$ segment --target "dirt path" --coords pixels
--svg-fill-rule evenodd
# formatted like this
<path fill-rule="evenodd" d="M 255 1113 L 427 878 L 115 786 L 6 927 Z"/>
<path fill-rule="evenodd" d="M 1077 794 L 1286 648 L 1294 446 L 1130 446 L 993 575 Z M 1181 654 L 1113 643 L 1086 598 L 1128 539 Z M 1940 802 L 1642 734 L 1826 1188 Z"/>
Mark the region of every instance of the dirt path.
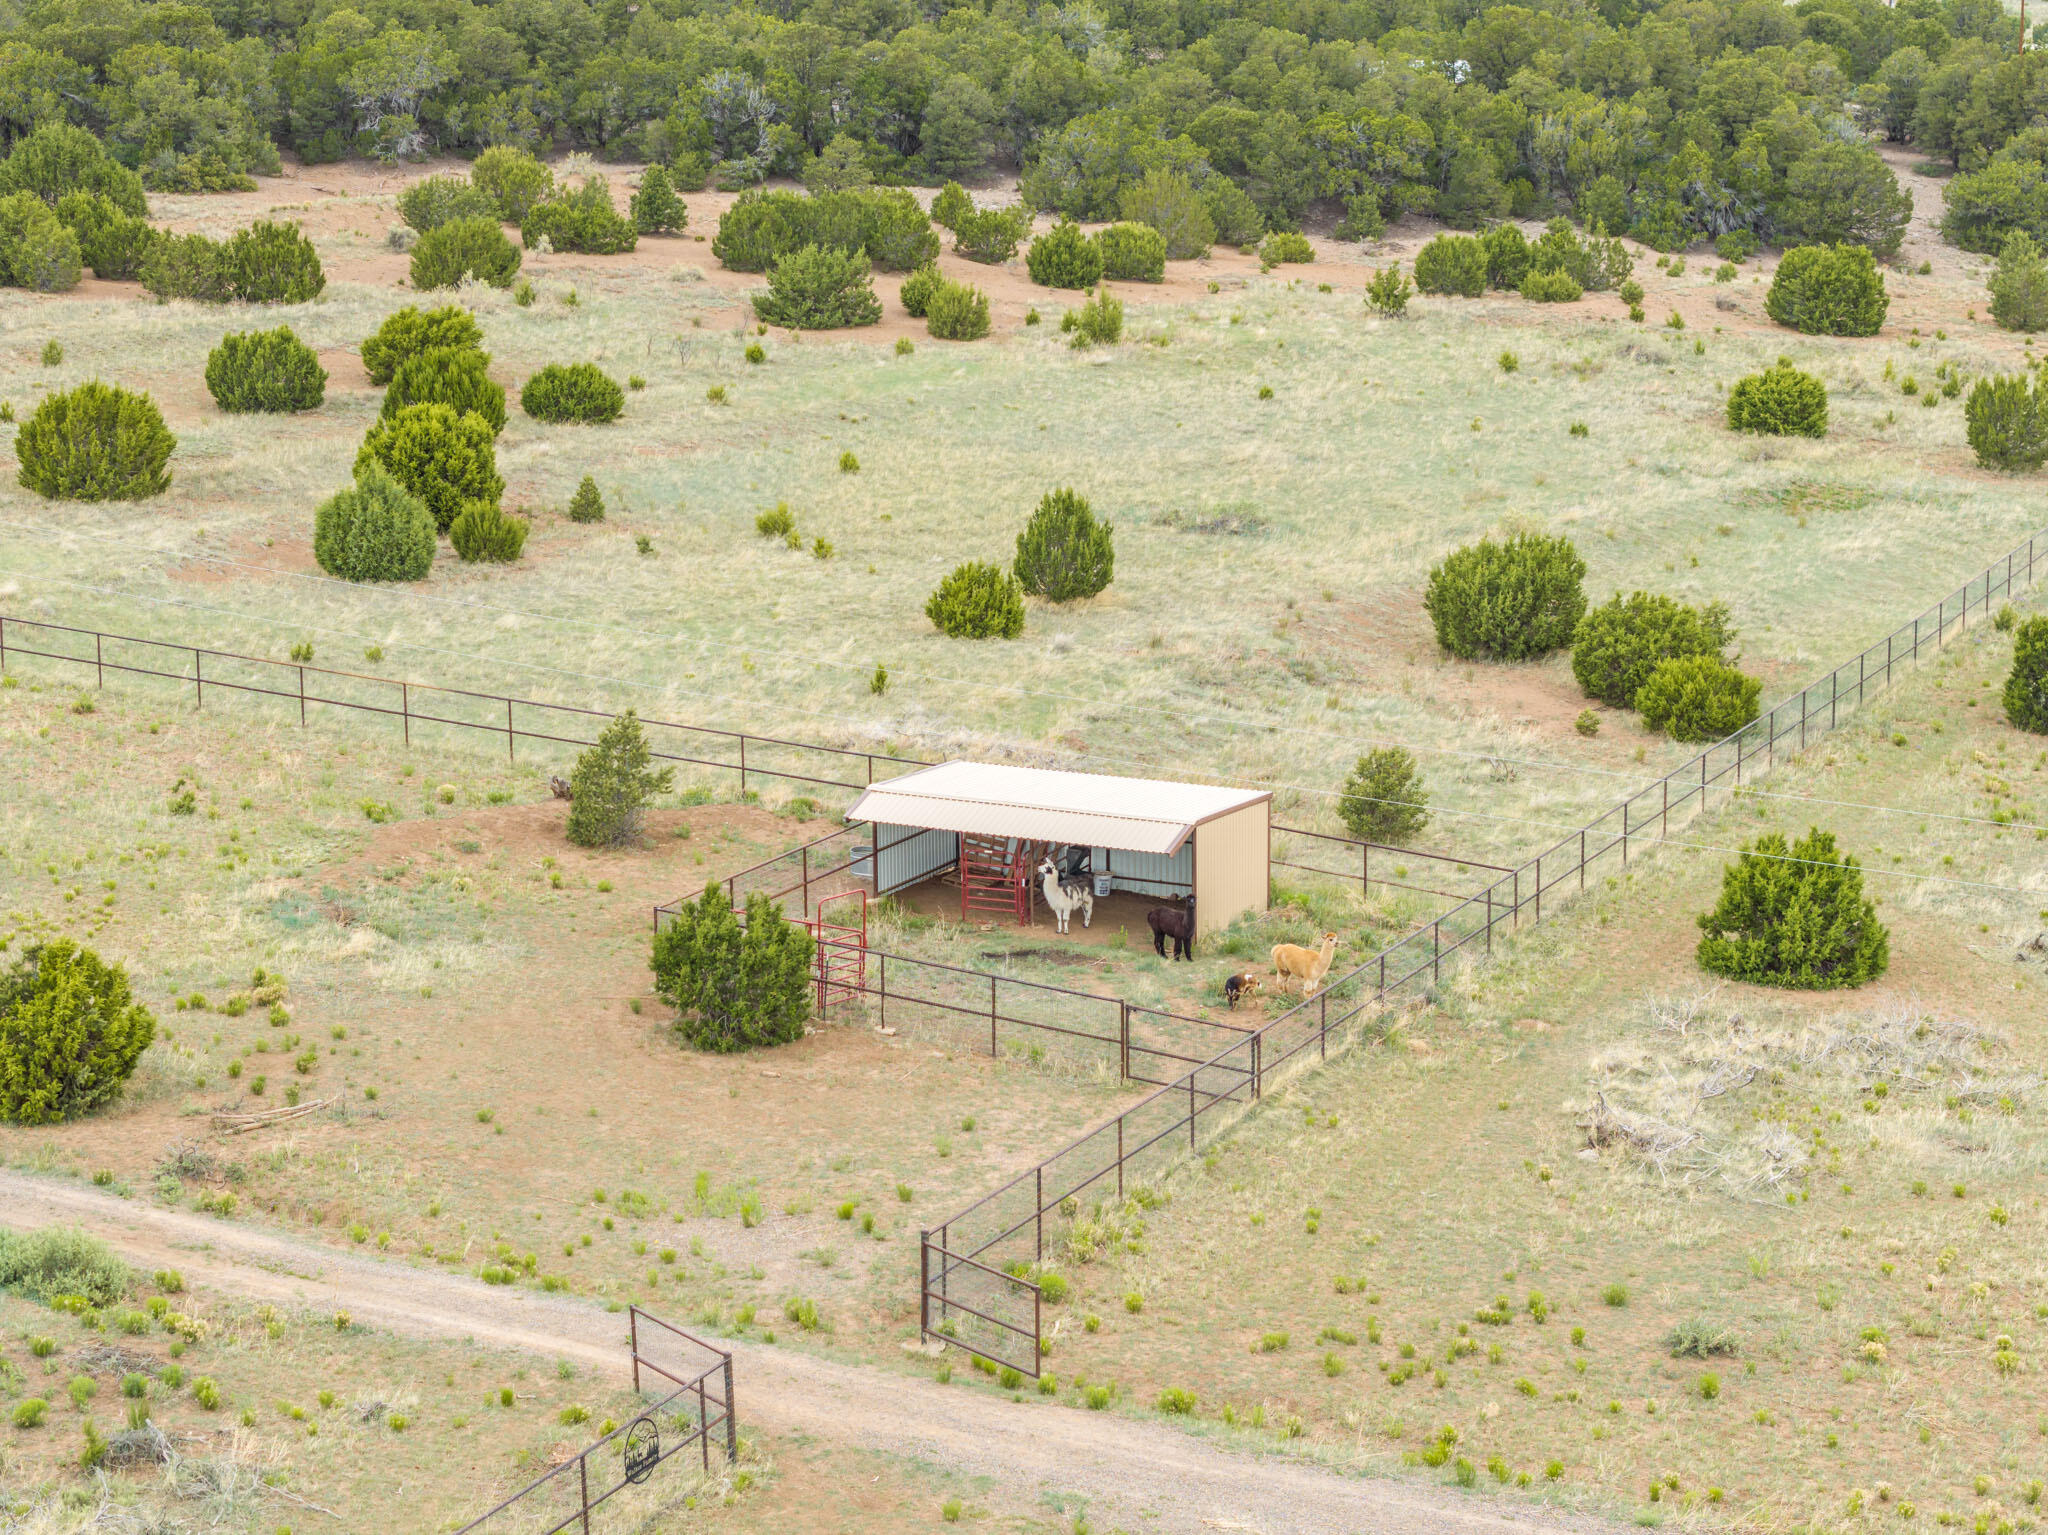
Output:
<path fill-rule="evenodd" d="M 1101 1528 L 1112 1522 L 1190 1535 L 1222 1530 L 1294 1535 L 1371 1531 L 1378 1535 L 1492 1535 L 1605 1528 L 1596 1523 L 1376 1480 L 1352 1479 L 1289 1461 L 1225 1453 L 1163 1426 L 1035 1403 L 1021 1406 L 990 1395 L 819 1359 L 765 1345 L 734 1341 L 736 1395 L 743 1424 L 771 1432 L 802 1434 L 924 1460 L 960 1474 L 989 1477 L 1023 1502 L 1050 1491 L 1085 1496 Z M 523 1289 L 488 1288 L 465 1276 L 388 1263 L 225 1222 L 117 1198 L 85 1187 L 0 1171 L 0 1224 L 18 1229 L 65 1223 L 95 1232 L 141 1267 L 177 1266 L 191 1280 L 244 1296 L 321 1311 L 346 1309 L 356 1321 L 413 1337 L 472 1340 L 571 1358 L 620 1373 L 626 1338 L 621 1318 L 585 1303 Z"/>

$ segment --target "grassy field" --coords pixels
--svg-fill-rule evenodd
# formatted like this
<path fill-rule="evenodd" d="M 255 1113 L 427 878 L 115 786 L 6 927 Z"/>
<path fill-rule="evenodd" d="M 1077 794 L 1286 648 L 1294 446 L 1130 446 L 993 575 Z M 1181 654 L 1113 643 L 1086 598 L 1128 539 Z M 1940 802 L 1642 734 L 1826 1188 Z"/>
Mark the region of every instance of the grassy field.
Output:
<path fill-rule="evenodd" d="M 1227 254 L 1133 300 L 1125 346 L 1076 353 L 1056 330 L 1061 301 L 999 272 L 998 336 L 970 346 L 770 335 L 750 365 L 742 290 L 695 241 L 648 241 L 639 258 L 535 260 L 536 304 L 469 291 L 502 382 L 584 357 L 645 381 L 614 428 L 543 428 L 514 410 L 498 449 L 511 505 L 536 518 L 524 560 L 504 569 L 443 562 L 421 587 L 355 588 L 321 578 L 310 557 L 311 507 L 342 480 L 379 403 L 353 350 L 408 294 L 381 239 L 390 187 L 300 204 L 335 277 L 323 301 L 252 320 L 98 285 L 0 314 L 0 395 L 23 417 L 40 393 L 93 375 L 152 389 L 181 441 L 169 495 L 137 506 L 65 506 L 0 488 L 0 611 L 277 657 L 310 642 L 322 664 L 927 756 L 967 753 L 1278 784 L 1284 817 L 1330 826 L 1329 792 L 1362 747 L 1396 739 L 1420 755 L 1440 812 L 1424 843 L 1493 862 L 1552 839 L 1682 752 L 1610 710 L 1587 738 L 1567 661 L 1473 667 L 1438 655 L 1419 598 L 1431 563 L 1478 534 L 1533 527 L 1574 536 L 1595 598 L 1637 586 L 1731 606 L 1746 667 L 1786 693 L 1938 597 L 2041 523 L 2034 486 L 1971 468 L 1958 401 L 1902 382 L 2011 366 L 2017 349 L 1966 313 L 1982 297 L 1956 268 L 1896 279 L 1899 324 L 1872 342 L 1811 341 L 1763 325 L 1757 274 L 1640 268 L 1651 324 L 1599 296 L 1567 308 L 1419 300 L 1400 323 L 1369 317 L 1356 248 L 1267 275 Z M 2048 1460 L 2040 1229 L 2043 871 L 2048 758 L 1996 718 L 2009 641 L 1985 630 L 1750 795 L 1434 994 L 1428 1010 L 1269 1103 L 1068 1273 L 1051 1362 L 1062 1404 L 1114 1382 L 1116 1410 L 1149 1414 L 1168 1387 L 1193 1393 L 1190 1432 L 1371 1471 L 1461 1481 L 1656 1522 L 1780 1529 L 2025 1525 Z M 0 959 L 61 933 L 125 962 L 162 1029 L 125 1099 L 77 1125 L 0 1133 L 0 1157 L 427 1265 L 510 1264 L 524 1281 L 900 1369 L 915 1330 L 916 1232 L 1136 1096 L 1089 1053 L 1011 1038 L 993 1059 L 974 1023 L 842 1015 L 774 1056 L 704 1057 L 677 1048 L 645 970 L 649 908 L 829 830 L 840 806 L 687 774 L 631 852 L 571 849 L 545 782 L 571 755 L 397 734 L 144 684 L 13 664 L 0 704 Z M 515 1473 L 581 1387 L 539 1367 L 245 1317 L 222 1301 L 220 1378 L 306 1485 L 385 1515 L 359 1425 L 309 1438 L 275 1403 L 414 1390 L 413 1464 Z M 1704 986 L 1690 944 L 1729 850 L 1758 832 L 1819 822 L 1867 862 L 1894 936 L 1891 974 L 1863 994 L 1810 998 Z M 1219 1018 L 1226 970 L 1331 926 L 1360 959 L 1434 910 L 1426 898 L 1309 884 L 1189 967 L 1157 960 L 1138 928 L 1067 946 L 886 908 L 876 941 L 933 960 Z M 1092 602 L 1034 609 L 1019 642 L 947 642 L 921 616 L 924 595 L 959 558 L 1003 558 L 1039 494 L 1073 483 L 1117 524 L 1118 582 Z M 718 1528 L 901 1529 L 958 1495 L 1003 1529 L 1044 1519 L 910 1461 L 790 1442 Z M 283 321 L 322 352 L 329 403 L 300 419 L 223 418 L 199 378 L 224 329 Z M 1821 443 L 1737 440 L 1719 420 L 1724 388 L 1782 353 L 1829 379 L 1834 428 Z M 10 1451 L 9 1482 L 72 1498 L 63 1413 Z M 210 1114 L 301 1101 L 322 1110 L 253 1144 L 212 1140 Z M 465 1381 L 534 1370 L 533 1420 L 472 1412 Z M 754 536 L 754 515 L 784 500 L 829 559 Z M 561 512 L 585 472 L 612 508 L 596 527 Z M 222 203 L 167 200 L 180 227 L 223 220 Z M 830 1325 L 800 1337 L 781 1314 L 809 1298 Z M 235 1514 L 251 1530 L 285 1518 L 259 1498 Z M 11 1338 L 48 1325 L 0 1298 Z M 1673 1355 L 1672 1329 L 1697 1322 L 1700 1354 Z"/>

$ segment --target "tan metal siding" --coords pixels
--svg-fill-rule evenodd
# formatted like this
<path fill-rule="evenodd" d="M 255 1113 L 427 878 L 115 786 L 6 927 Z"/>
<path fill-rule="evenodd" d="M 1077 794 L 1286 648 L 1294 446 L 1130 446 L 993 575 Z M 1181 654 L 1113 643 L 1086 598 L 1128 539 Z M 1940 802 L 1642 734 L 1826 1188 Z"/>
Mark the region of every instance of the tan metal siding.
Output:
<path fill-rule="evenodd" d="M 1264 911 L 1268 898 L 1268 801 L 1260 801 L 1203 823 L 1195 832 L 1198 937 L 1222 931 L 1241 913 Z"/>

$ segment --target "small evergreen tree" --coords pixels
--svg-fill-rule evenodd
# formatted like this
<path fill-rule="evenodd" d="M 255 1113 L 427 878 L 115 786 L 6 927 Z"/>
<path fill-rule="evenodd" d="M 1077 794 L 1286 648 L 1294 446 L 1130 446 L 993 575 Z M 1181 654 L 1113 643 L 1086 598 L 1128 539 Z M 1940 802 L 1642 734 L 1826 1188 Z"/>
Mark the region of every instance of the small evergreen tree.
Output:
<path fill-rule="evenodd" d="M 76 287 L 82 273 L 83 259 L 78 238 L 41 198 L 30 192 L 17 192 L 0 198 L 0 282 L 38 292 L 64 292 Z"/>
<path fill-rule="evenodd" d="M 396 209 L 404 223 L 415 230 L 424 233 L 458 218 L 486 217 L 496 220 L 497 200 L 466 177 L 433 175 L 412 184 L 398 194 Z"/>
<path fill-rule="evenodd" d="M 553 251 L 611 254 L 630 252 L 636 248 L 638 233 L 633 220 L 616 212 L 606 178 L 591 175 L 579 189 L 559 193 L 530 207 L 520 224 L 522 245 L 533 250 L 545 239 Z"/>
<path fill-rule="evenodd" d="M 1113 525 L 1096 520 L 1088 501 L 1067 487 L 1047 492 L 1018 538 L 1013 572 L 1025 591 L 1058 603 L 1097 595 L 1111 583 L 1114 571 Z"/>
<path fill-rule="evenodd" d="M 219 407 L 226 412 L 294 413 L 315 409 L 323 403 L 327 374 L 319 365 L 316 355 L 285 326 L 266 332 L 230 333 L 209 355 L 205 373 L 206 385 Z"/>
<path fill-rule="evenodd" d="M 464 562 L 511 562 L 519 557 L 529 530 L 530 522 L 506 514 L 493 504 L 482 501 L 471 501 L 464 504 L 448 529 L 451 545 Z"/>
<path fill-rule="evenodd" d="M 1588 610 L 1575 627 L 1572 642 L 1572 671 L 1586 695 L 1620 708 L 1634 707 L 1638 691 L 1662 661 L 1692 655 L 1720 656 L 1732 638 L 1726 607 L 1717 602 L 1704 608 L 1689 607 L 1669 597 L 1637 591 L 1625 600 L 1618 592 L 1607 604 Z"/>
<path fill-rule="evenodd" d="M 1031 222 L 1029 211 L 1021 208 L 1008 208 L 972 211 L 962 216 L 955 231 L 955 253 L 963 258 L 987 265 L 1005 263 L 1013 257 Z"/>
<path fill-rule="evenodd" d="M 943 282 L 931 295 L 927 307 L 928 332 L 933 338 L 958 341 L 969 341 L 986 337 L 991 331 L 990 307 L 986 293 L 972 285 Z"/>
<path fill-rule="evenodd" d="M 1856 859 L 1837 851 L 1834 835 L 1815 829 L 1790 847 L 1782 833 L 1764 834 L 1725 871 L 1723 890 L 1715 910 L 1697 918 L 1703 935 L 1696 950 L 1699 963 L 1710 972 L 1740 981 L 1810 990 L 1855 987 L 1883 973 L 1888 964 L 1888 934 L 1863 893 L 1863 877 Z"/>
<path fill-rule="evenodd" d="M 736 916 L 723 886 L 713 881 L 698 901 L 685 904 L 654 938 L 650 963 L 658 996 L 677 1009 L 676 1032 L 701 1050 L 724 1053 L 791 1042 L 802 1038 L 814 996 L 814 941 L 806 928 L 786 920 L 778 904 L 759 891 L 748 896 L 744 926 Z"/>
<path fill-rule="evenodd" d="M 769 292 L 751 300 L 758 318 L 766 323 L 811 330 L 858 327 L 880 322 L 881 304 L 873 289 L 868 256 L 863 252 L 809 245 L 777 261 L 769 270 Z"/>
<path fill-rule="evenodd" d="M 19 483 L 49 498 L 81 501 L 136 500 L 162 493 L 171 484 L 166 464 L 177 443 L 150 396 L 91 381 L 66 392 L 47 396 L 20 430 L 15 441 Z"/>
<path fill-rule="evenodd" d="M 1495 226 L 1479 237 L 1486 259 L 1488 286 L 1499 291 L 1517 291 L 1531 267 L 1531 247 L 1518 225 L 1504 222 Z"/>
<path fill-rule="evenodd" d="M 325 271 L 311 242 L 295 224 L 259 220 L 221 243 L 218 258 L 218 278 L 230 301 L 254 303 L 306 303 L 317 297 L 325 289 Z"/>
<path fill-rule="evenodd" d="M 494 435 L 486 421 L 472 413 L 459 414 L 443 403 L 411 405 L 370 427 L 354 465 L 358 477 L 371 462 L 383 465 L 397 481 L 426 505 L 439 531 L 446 532 L 467 501 L 480 500 L 495 504 L 503 494 L 504 482 L 495 469 Z"/>
<path fill-rule="evenodd" d="M 519 395 L 523 412 L 537 420 L 559 423 L 606 424 L 622 414 L 625 396 L 622 387 L 591 362 L 567 365 L 549 364 L 527 380 Z"/>
<path fill-rule="evenodd" d="M 1163 282 L 1167 252 L 1165 238 L 1147 225 L 1133 222 L 1111 224 L 1093 236 L 1102 256 L 1102 274 L 1105 279 L 1156 283 Z"/>
<path fill-rule="evenodd" d="M 148 1009 L 133 1000 L 125 970 L 65 938 L 28 949 L 0 978 L 0 1117 L 15 1124 L 42 1125 L 73 1119 L 116 1098 L 154 1037 L 155 1021 Z"/>
<path fill-rule="evenodd" d="M 1423 246 L 1414 259 L 1414 281 L 1420 292 L 1477 298 L 1485 291 L 1487 280 L 1487 253 L 1478 238 L 1462 235 L 1440 234 Z"/>
<path fill-rule="evenodd" d="M 83 262 L 102 280 L 136 280 L 159 235 L 145 219 L 126 213 L 104 195 L 80 191 L 67 194 L 56 204 L 56 218 L 75 235 Z"/>
<path fill-rule="evenodd" d="M 606 514 L 606 507 L 593 477 L 587 474 L 582 479 L 568 506 L 567 513 L 569 520 L 580 523 L 591 523 L 603 521 Z"/>
<path fill-rule="evenodd" d="M 507 238 L 497 220 L 489 217 L 457 218 L 421 236 L 411 255 L 410 275 L 413 288 L 423 290 L 456 286 L 467 276 L 497 288 L 509 288 L 523 261 L 520 249 Z"/>
<path fill-rule="evenodd" d="M 408 304 L 387 317 L 374 334 L 364 340 L 359 353 L 372 384 L 382 387 L 390 384 L 398 368 L 411 356 L 435 347 L 481 348 L 482 333 L 471 312 L 459 306 L 448 305 L 424 311 Z"/>
<path fill-rule="evenodd" d="M 471 412 L 482 418 L 495 434 L 502 431 L 506 418 L 505 389 L 488 377 L 489 356 L 469 346 L 455 347 L 432 347 L 409 356 L 398 368 L 388 386 L 380 414 L 387 420 L 409 405 L 443 403 L 460 413 Z"/>
<path fill-rule="evenodd" d="M 1226 175 L 1216 174 L 1201 184 L 1199 191 L 1201 202 L 1213 225 L 1219 242 L 1242 249 L 1256 244 L 1264 232 L 1264 218 L 1252 197 Z"/>
<path fill-rule="evenodd" d="M 914 317 L 927 318 L 931 296 L 947 283 L 934 264 L 918 268 L 904 277 L 899 290 L 899 298 L 905 310 Z"/>
<path fill-rule="evenodd" d="M 630 212 L 638 233 L 652 235 L 671 235 L 679 232 L 687 225 L 687 207 L 676 193 L 666 168 L 657 164 L 647 170 L 631 200 Z"/>
<path fill-rule="evenodd" d="M 1430 572 L 1424 602 L 1442 648 L 1463 659 L 1525 660 L 1568 645 L 1587 604 L 1580 584 L 1587 568 L 1568 538 L 1518 533 L 1499 545 L 1488 539 L 1453 553 Z"/>
<path fill-rule="evenodd" d="M 2026 230 L 2014 230 L 2005 240 L 1994 272 L 1988 281 L 1992 317 L 2002 328 L 2031 333 L 2048 327 L 2048 260 L 2044 260 L 2040 247 Z"/>
<path fill-rule="evenodd" d="M 1026 254 L 1027 270 L 1032 281 L 1041 286 L 1077 290 L 1093 288 L 1102 276 L 1102 258 L 1100 248 L 1082 233 L 1079 225 L 1070 219 L 1062 219 L 1054 228 L 1033 241 Z"/>
<path fill-rule="evenodd" d="M 629 709 L 608 724 L 596 743 L 580 754 L 571 774 L 571 806 L 566 833 L 571 842 L 584 847 L 616 847 L 637 836 L 646 804 L 656 794 L 667 792 L 673 782 L 673 768 L 652 769 L 652 754 L 635 711 Z"/>
<path fill-rule="evenodd" d="M 1270 267 L 1281 264 L 1299 264 L 1312 263 L 1315 259 L 1314 250 L 1307 238 L 1298 232 L 1282 230 L 1270 233 L 1260 247 L 1260 256 L 1263 264 Z"/>
<path fill-rule="evenodd" d="M 354 483 L 330 496 L 315 512 L 313 548 L 317 563 L 329 574 L 345 580 L 362 582 L 422 580 L 428 576 L 436 550 L 436 526 L 424 503 L 401 485 L 380 463 L 363 464 Z"/>
<path fill-rule="evenodd" d="M 1821 380 L 1792 366 L 1788 358 L 1781 358 L 1774 367 L 1740 379 L 1730 392 L 1725 414 L 1732 430 L 1771 435 L 1800 435 L 1817 438 L 1825 435 L 1828 421 L 1827 389 Z"/>
<path fill-rule="evenodd" d="M 1781 260 L 1766 296 L 1765 311 L 1775 322 L 1807 334 L 1846 336 L 1872 336 L 1880 329 L 1888 309 L 1888 296 L 1869 249 L 1862 246 L 1838 245 L 1809 245 L 1789 249 Z"/>
<path fill-rule="evenodd" d="M 926 602 L 925 611 L 936 627 L 951 637 L 1016 639 L 1024 630 L 1025 618 L 1022 586 L 1014 575 L 989 562 L 971 561 L 963 563 L 945 577 Z"/>
<path fill-rule="evenodd" d="M 1112 345 L 1120 340 L 1124 318 L 1124 304 L 1106 289 L 1095 291 L 1078 309 L 1067 311 L 1062 317 L 1061 330 L 1070 335 L 1070 346 L 1077 349 L 1097 344 Z"/>
<path fill-rule="evenodd" d="M 862 141 L 851 134 L 843 131 L 836 134 L 804 168 L 802 179 L 806 188 L 815 195 L 871 188 L 873 177 L 867 166 Z"/>
<path fill-rule="evenodd" d="M 1182 173 L 1162 167 L 1154 167 L 1135 183 L 1126 184 L 1119 196 L 1119 211 L 1123 219 L 1155 228 L 1165 240 L 1167 258 L 1173 261 L 1204 258 L 1217 238 L 1216 226 L 1196 189 Z"/>
<path fill-rule="evenodd" d="M 1390 318 L 1404 318 L 1409 299 L 1414 291 L 1411 281 L 1396 262 L 1388 267 L 1376 270 L 1366 289 L 1366 301 L 1377 313 Z"/>
<path fill-rule="evenodd" d="M 1429 823 L 1428 794 L 1412 754 L 1402 747 L 1383 747 L 1362 755 L 1344 784 L 1338 807 L 1340 817 L 1356 838 L 1366 841 L 1393 844 L 1407 843 Z"/>
<path fill-rule="evenodd" d="M 1980 466 L 2011 471 L 2039 469 L 2048 458 L 2048 400 L 2044 400 L 2041 387 L 2024 374 L 1977 380 L 1965 403 L 1966 435 Z"/>
<path fill-rule="evenodd" d="M 1720 741 L 1754 720 L 1759 712 L 1761 680 L 1747 676 L 1714 654 L 1695 654 L 1660 661 L 1636 691 L 1634 702 L 1647 728 L 1666 731 L 1675 739 L 1683 741 Z"/>
<path fill-rule="evenodd" d="M 957 231 L 961 219 L 975 212 L 973 203 L 957 181 L 947 181 L 935 197 L 930 209 L 930 218 L 934 224 L 949 230 Z"/>
<path fill-rule="evenodd" d="M 2035 616 L 2018 625 L 2014 634 L 2014 656 L 2012 668 L 2002 694 L 2002 701 L 2007 718 L 2017 728 L 2039 734 L 2048 734 L 2048 616 Z"/>
<path fill-rule="evenodd" d="M 500 144 L 484 150 L 471 165 L 470 182 L 491 197 L 495 205 L 495 216 L 499 222 L 520 223 L 532 206 L 554 195 L 554 179 L 551 170 L 526 150 Z"/>

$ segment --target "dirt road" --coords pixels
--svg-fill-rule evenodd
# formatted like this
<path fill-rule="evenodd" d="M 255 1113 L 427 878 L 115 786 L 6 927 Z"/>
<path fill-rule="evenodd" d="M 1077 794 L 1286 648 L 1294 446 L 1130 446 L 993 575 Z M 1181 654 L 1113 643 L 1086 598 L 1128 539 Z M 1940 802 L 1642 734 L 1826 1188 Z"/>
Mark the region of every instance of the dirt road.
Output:
<path fill-rule="evenodd" d="M 1099 1528 L 1115 1524 L 1194 1535 L 1222 1530 L 1271 1535 L 1499 1535 L 1602 1530 L 1598 1522 L 1520 1510 L 1485 1498 L 1346 1477 L 1287 1460 L 1228 1453 L 1161 1425 L 996 1396 L 733 1340 L 735 1389 L 742 1424 L 750 1431 L 803 1434 L 930 1462 L 967 1475 L 989 1477 L 1025 1502 L 1050 1492 L 1084 1495 Z M 626 1341 L 622 1318 L 584 1302 L 531 1290 L 487 1287 L 471 1277 L 381 1261 L 206 1217 L 123 1199 L 80 1185 L 0 1171 L 0 1224 L 17 1230 L 62 1223 L 93 1231 L 145 1270 L 175 1265 L 190 1282 L 257 1299 L 324 1312 L 346 1309 L 355 1321 L 411 1337 L 473 1340 L 575 1359 L 621 1375 Z"/>

